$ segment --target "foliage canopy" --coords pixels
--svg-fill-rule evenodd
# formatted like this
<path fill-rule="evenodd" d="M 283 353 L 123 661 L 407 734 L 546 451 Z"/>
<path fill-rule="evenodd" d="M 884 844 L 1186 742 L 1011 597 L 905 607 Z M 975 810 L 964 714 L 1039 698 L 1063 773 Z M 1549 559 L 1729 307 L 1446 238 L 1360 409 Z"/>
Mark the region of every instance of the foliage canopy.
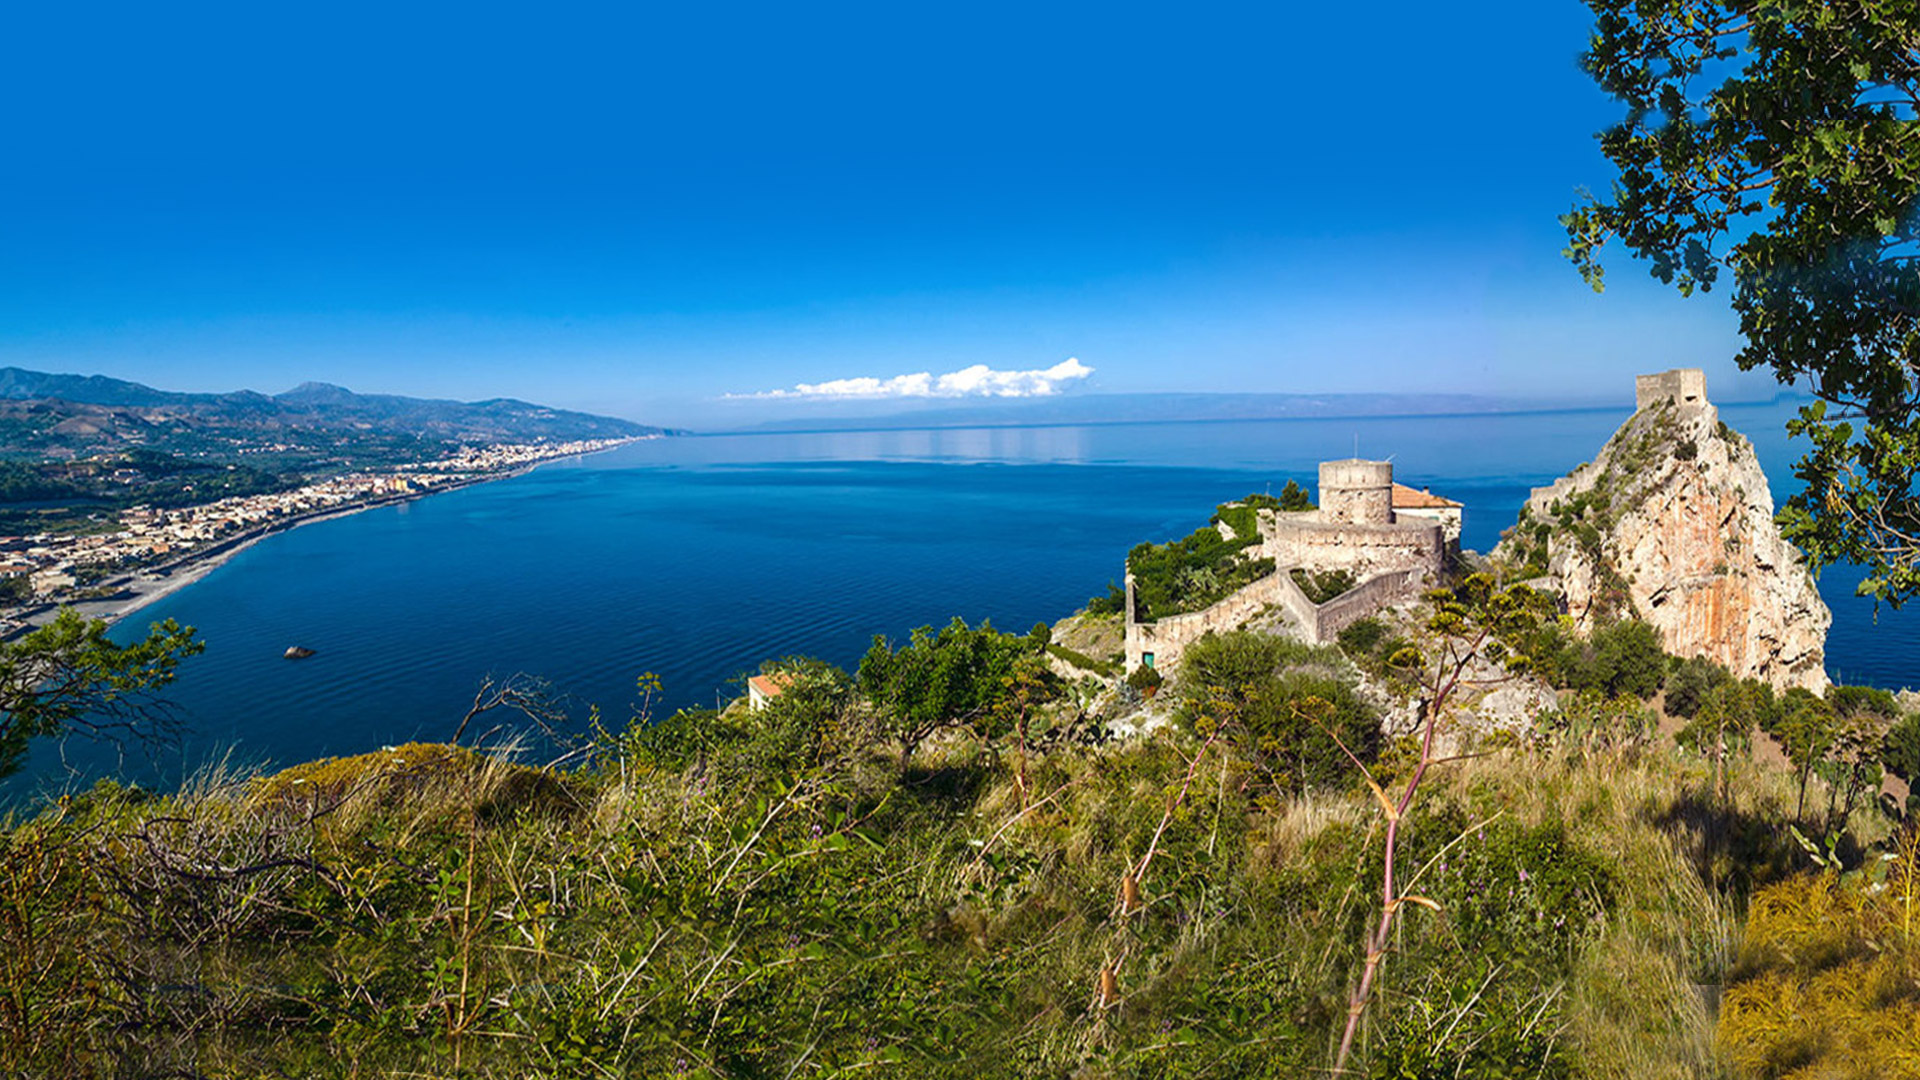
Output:
<path fill-rule="evenodd" d="M 882 734 L 900 743 L 903 758 L 909 758 L 919 745 L 939 729 L 983 723 L 1013 694 L 1020 677 L 1038 680 L 1050 687 L 1055 680 L 1039 673 L 1041 646 L 1034 638 L 1000 633 L 985 621 L 976 629 L 957 617 L 936 633 L 929 625 L 914 630 L 908 643 L 898 648 L 877 635 L 857 669 L 857 686 L 875 709 Z"/>
<path fill-rule="evenodd" d="M 153 694 L 173 681 L 179 661 L 204 649 L 192 630 L 170 620 L 152 625 L 147 638 L 123 647 L 109 639 L 105 621 L 84 619 L 69 608 L 60 612 L 54 621 L 14 642 L 0 643 L 0 777 L 17 770 L 31 739 L 69 734 L 148 739 L 168 733 L 171 724 Z"/>

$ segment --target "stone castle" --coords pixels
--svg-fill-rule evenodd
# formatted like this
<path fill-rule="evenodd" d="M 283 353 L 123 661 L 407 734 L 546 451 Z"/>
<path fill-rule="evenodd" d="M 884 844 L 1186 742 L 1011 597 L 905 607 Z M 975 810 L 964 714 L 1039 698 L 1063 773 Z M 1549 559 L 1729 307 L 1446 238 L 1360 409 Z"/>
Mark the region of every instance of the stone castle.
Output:
<path fill-rule="evenodd" d="M 1273 559 L 1276 571 L 1203 610 L 1147 622 L 1138 619 L 1132 576 L 1127 577 L 1125 640 L 1126 671 L 1146 666 L 1165 671 L 1175 667 L 1183 650 L 1206 633 L 1229 631 L 1275 605 L 1287 612 L 1305 639 L 1317 643 L 1330 640 L 1339 630 L 1394 603 L 1416 596 L 1441 577 L 1449 541 L 1458 538 L 1459 504 L 1394 484 L 1392 462 L 1355 459 L 1324 462 L 1319 466 L 1319 510 L 1298 512 L 1261 511 L 1258 516 L 1262 542 L 1249 556 Z M 1355 579 L 1354 587 L 1320 604 L 1313 603 L 1293 580 L 1291 570 L 1346 571 Z"/>
<path fill-rule="evenodd" d="M 1824 643 L 1831 616 L 1799 554 L 1778 532 L 1769 487 L 1749 442 L 1719 421 L 1700 369 L 1676 369 L 1635 378 L 1635 412 L 1592 462 L 1531 495 L 1521 522 L 1494 552 L 1495 559 L 1521 566 L 1528 542 L 1545 545 L 1545 574 L 1530 583 L 1555 595 L 1581 634 L 1610 618 L 1640 618 L 1651 624 L 1674 656 L 1707 656 L 1741 677 L 1756 677 L 1778 688 L 1825 689 Z M 1442 575 L 1449 545 L 1459 538 L 1459 503 L 1394 484 L 1390 462 L 1350 459 L 1320 464 L 1318 511 L 1258 514 L 1261 542 L 1248 555 L 1273 559 L 1276 570 L 1206 609 L 1148 622 L 1138 619 L 1132 578 L 1126 579 L 1125 668 L 1173 669 L 1185 648 L 1207 633 L 1231 630 L 1276 608 L 1311 642 L 1323 642 L 1360 619 L 1418 595 Z M 1348 571 L 1356 585 L 1319 605 L 1311 602 L 1289 572 Z"/>
<path fill-rule="evenodd" d="M 1665 372 L 1635 376 L 1636 412 L 1664 402 L 1670 402 L 1677 407 L 1696 407 L 1707 405 L 1704 371 L 1700 369 L 1672 369 Z"/>
<path fill-rule="evenodd" d="M 1770 489 L 1750 442 L 1720 422 L 1700 369 L 1677 369 L 1635 378 L 1635 412 L 1591 462 L 1530 495 L 1519 533 L 1545 531 L 1547 575 L 1536 584 L 1559 595 L 1568 615 L 1582 634 L 1611 617 L 1638 617 L 1656 628 L 1668 653 L 1682 657 L 1706 656 L 1741 678 L 1755 677 L 1777 688 L 1825 689 L 1824 644 L 1831 617 L 1799 552 L 1778 532 Z M 1503 540 L 1495 555 L 1513 562 L 1532 541 L 1518 534 Z M 1581 543 L 1576 526 L 1595 515 L 1598 505 L 1605 516 L 1591 521 L 1599 543 Z"/>

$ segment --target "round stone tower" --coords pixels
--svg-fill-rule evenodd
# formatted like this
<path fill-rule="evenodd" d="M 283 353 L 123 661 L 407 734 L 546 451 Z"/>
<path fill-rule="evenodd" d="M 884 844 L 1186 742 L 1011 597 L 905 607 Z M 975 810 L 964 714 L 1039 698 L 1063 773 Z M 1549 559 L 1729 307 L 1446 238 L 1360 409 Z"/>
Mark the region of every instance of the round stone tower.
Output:
<path fill-rule="evenodd" d="M 1392 462 L 1358 459 L 1322 462 L 1319 467 L 1319 504 L 1323 521 L 1358 525 L 1385 525 L 1394 522 L 1392 506 Z"/>

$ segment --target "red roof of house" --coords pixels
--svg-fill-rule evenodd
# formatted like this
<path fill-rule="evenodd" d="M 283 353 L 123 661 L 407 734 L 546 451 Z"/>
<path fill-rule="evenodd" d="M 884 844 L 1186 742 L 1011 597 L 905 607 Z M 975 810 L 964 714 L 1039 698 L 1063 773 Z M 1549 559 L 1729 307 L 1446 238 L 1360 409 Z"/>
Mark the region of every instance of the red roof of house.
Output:
<path fill-rule="evenodd" d="M 1397 482 L 1392 485 L 1392 506 L 1397 509 L 1460 509 L 1464 504 L 1435 495 L 1426 490 L 1416 490 Z"/>
<path fill-rule="evenodd" d="M 792 681 L 791 672 L 777 672 L 752 676 L 748 681 L 750 688 L 769 699 L 779 696 Z"/>

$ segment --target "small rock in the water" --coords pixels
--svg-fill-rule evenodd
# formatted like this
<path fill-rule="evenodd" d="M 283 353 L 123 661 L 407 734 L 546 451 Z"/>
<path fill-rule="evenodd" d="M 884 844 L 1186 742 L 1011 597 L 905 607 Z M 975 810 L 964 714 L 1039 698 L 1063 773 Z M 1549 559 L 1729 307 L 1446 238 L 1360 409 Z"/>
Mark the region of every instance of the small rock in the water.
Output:
<path fill-rule="evenodd" d="M 286 649 L 284 657 L 288 659 L 304 659 L 315 655 L 315 650 L 306 647 L 295 645 Z"/>

